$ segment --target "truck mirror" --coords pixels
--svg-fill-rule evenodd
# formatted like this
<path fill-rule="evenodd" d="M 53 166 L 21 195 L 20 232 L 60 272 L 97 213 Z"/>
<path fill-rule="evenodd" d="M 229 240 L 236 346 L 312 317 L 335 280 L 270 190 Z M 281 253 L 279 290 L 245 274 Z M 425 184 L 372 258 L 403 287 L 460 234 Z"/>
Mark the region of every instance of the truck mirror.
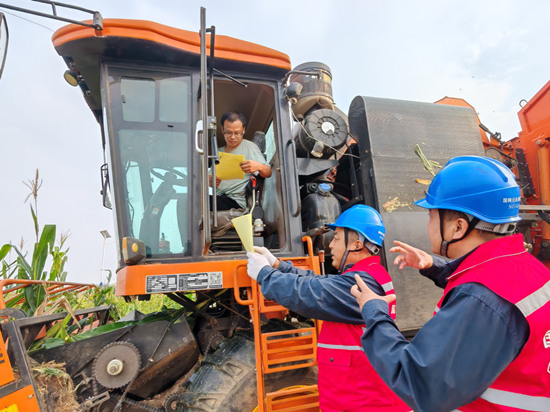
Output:
<path fill-rule="evenodd" d="M 7 54 L 8 42 L 9 36 L 7 22 L 4 13 L 0 13 L 0 78 L 1 78 L 5 63 Z"/>

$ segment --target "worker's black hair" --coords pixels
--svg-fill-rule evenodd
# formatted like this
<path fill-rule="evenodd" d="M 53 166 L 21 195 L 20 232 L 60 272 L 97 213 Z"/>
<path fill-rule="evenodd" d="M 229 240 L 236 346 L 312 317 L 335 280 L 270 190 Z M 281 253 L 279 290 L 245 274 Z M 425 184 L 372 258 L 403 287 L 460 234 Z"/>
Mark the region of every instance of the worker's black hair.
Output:
<path fill-rule="evenodd" d="M 228 111 L 222 115 L 220 123 L 220 124 L 222 128 L 226 120 L 232 123 L 238 120 L 242 121 L 243 128 L 247 129 L 246 128 L 247 124 L 247 120 L 245 116 L 242 113 L 234 111 Z"/>

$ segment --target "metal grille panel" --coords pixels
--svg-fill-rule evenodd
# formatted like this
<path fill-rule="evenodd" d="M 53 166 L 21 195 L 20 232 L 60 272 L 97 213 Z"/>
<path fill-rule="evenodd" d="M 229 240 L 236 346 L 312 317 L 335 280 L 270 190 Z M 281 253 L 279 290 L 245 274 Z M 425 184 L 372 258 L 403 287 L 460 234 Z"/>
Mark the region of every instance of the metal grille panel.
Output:
<path fill-rule="evenodd" d="M 430 252 L 430 246 L 426 231 L 428 216 L 425 210 L 414 205 L 414 201 L 424 198 L 428 186 L 418 183 L 416 179 L 432 180 L 434 176 L 425 169 L 423 163 L 415 151 L 415 144 L 419 145 L 427 159 L 439 162 L 443 166 L 452 158 L 461 155 L 484 155 L 475 113 L 470 108 L 416 102 L 358 96 L 352 101 L 349 112 L 350 131 L 358 143 L 361 159 L 361 177 L 366 203 L 379 210 L 386 226 L 386 234 L 382 258 L 392 277 L 397 295 L 397 324 L 402 331 L 418 329 L 431 317 L 435 305 L 442 294 L 442 290 L 434 286 L 431 281 L 421 276 L 418 271 L 410 268 L 400 271 L 392 265 L 395 255 L 387 253 L 396 239 Z M 385 211 L 383 206 L 396 198 L 395 204 L 401 205 L 392 211 Z"/>

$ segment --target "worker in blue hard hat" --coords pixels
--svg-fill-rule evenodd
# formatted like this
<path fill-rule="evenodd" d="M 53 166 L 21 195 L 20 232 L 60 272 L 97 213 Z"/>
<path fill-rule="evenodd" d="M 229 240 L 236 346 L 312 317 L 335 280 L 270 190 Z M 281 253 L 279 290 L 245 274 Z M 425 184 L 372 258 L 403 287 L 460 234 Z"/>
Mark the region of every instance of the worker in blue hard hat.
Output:
<path fill-rule="evenodd" d="M 264 296 L 303 316 L 324 321 L 318 341 L 318 382 L 320 407 L 323 412 L 350 411 L 372 411 L 397 412 L 411 410 L 388 387 L 374 371 L 360 345 L 360 340 L 364 326 L 360 312 L 354 299 L 349 293 L 350 288 L 355 282 L 354 276 L 361 278 L 374 294 L 383 296 L 387 293 L 394 293 L 390 276 L 380 263 L 380 258 L 376 255 L 383 242 L 385 230 L 381 217 L 375 209 L 365 205 L 355 205 L 342 213 L 331 227 L 334 231 L 334 237 L 329 246 L 332 256 L 332 265 L 338 269 L 339 275 L 317 275 L 313 272 L 295 268 L 292 263 L 279 260 L 265 248 L 255 248 L 256 253 L 248 253 L 248 274 L 260 284 Z M 387 309 L 391 317 L 395 319 L 395 305 L 393 301 Z"/>
<path fill-rule="evenodd" d="M 520 190 L 511 171 L 500 162 L 484 157 L 465 156 L 452 159 L 433 179 L 425 198 L 415 203 L 429 211 L 428 233 L 432 252 L 453 259 L 449 262 L 398 241 L 390 251 L 398 254 L 393 263 L 401 269 L 407 266 L 414 267 L 444 290 L 432 319 L 425 324 L 410 343 L 403 337 L 389 316 L 387 306 L 392 297 L 374 295 L 360 277 L 351 290 L 360 306 L 366 327 L 362 340 L 363 348 L 375 369 L 389 386 L 416 411 L 550 411 L 550 271 L 525 249 L 522 234 L 514 234 L 519 215 Z"/>

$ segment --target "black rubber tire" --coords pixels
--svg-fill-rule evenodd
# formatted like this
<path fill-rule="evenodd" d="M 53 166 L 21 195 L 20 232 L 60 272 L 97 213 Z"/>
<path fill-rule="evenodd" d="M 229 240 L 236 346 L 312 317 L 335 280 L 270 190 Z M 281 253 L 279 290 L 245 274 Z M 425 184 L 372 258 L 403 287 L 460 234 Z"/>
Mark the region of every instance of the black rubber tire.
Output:
<path fill-rule="evenodd" d="M 258 405 L 257 399 L 254 342 L 243 336 L 237 336 L 223 342 L 215 353 L 206 357 L 197 371 L 190 379 L 190 385 L 182 397 L 186 406 L 178 411 L 187 412 L 252 412 Z M 267 375 L 265 383 L 268 392 L 296 385 L 311 385 L 316 384 L 317 380 L 316 368 L 303 368 Z"/>

